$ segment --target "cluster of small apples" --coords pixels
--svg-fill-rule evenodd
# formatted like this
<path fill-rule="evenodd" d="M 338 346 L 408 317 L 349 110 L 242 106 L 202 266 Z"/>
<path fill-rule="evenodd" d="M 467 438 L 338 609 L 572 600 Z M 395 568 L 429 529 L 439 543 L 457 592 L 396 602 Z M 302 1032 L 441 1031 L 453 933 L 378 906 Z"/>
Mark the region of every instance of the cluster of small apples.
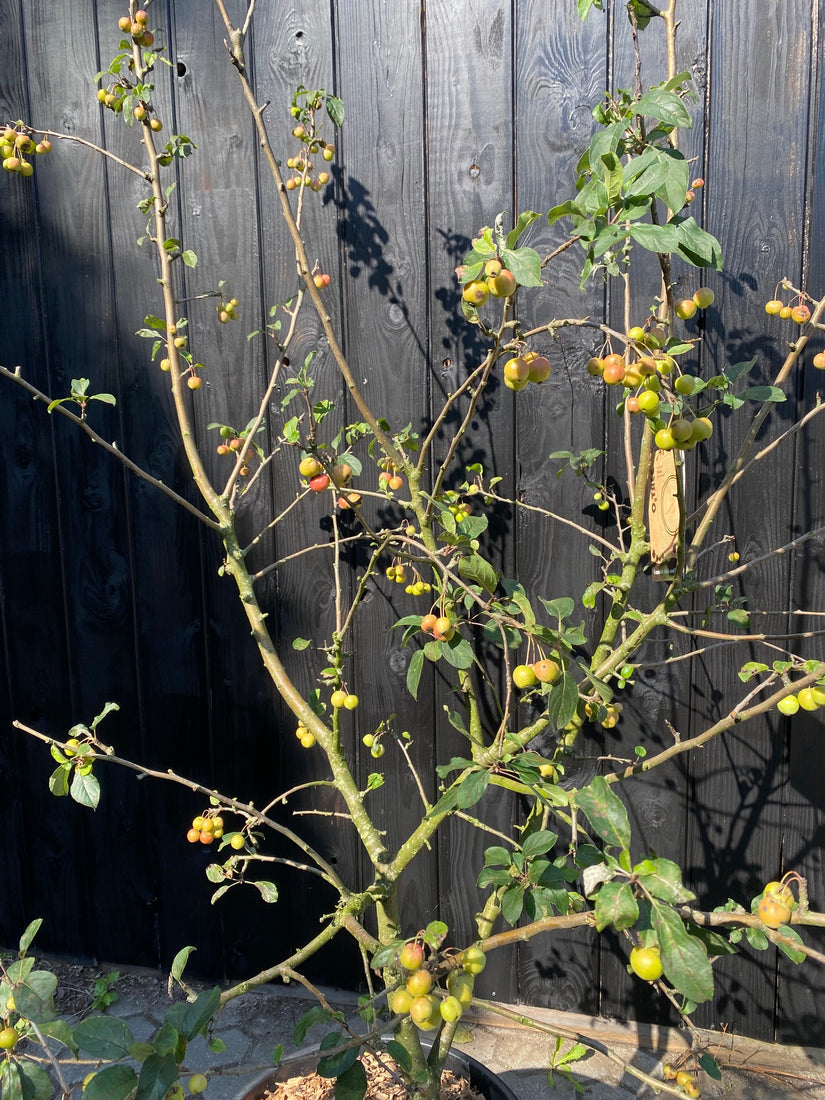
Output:
<path fill-rule="evenodd" d="M 151 114 L 152 110 L 151 106 L 145 102 L 141 101 L 133 108 L 133 116 L 135 120 L 142 123 L 146 123 L 153 132 L 159 132 L 163 129 L 163 125 L 160 119 Z"/>
<path fill-rule="evenodd" d="M 187 839 L 190 843 L 201 843 L 207 845 L 221 838 L 224 832 L 223 819 L 220 815 L 208 811 L 201 815 L 197 815 L 192 821 L 191 826 L 186 835 Z"/>
<path fill-rule="evenodd" d="M 510 359 L 505 363 L 503 371 L 505 386 L 514 391 L 524 390 L 529 383 L 542 383 L 548 378 L 551 371 L 551 364 L 547 358 L 534 351 L 528 351 Z"/>
<path fill-rule="evenodd" d="M 353 475 L 353 469 L 346 463 L 336 463 L 329 474 L 319 459 L 313 455 L 304 455 L 299 464 L 299 472 L 307 481 L 311 490 L 317 493 L 323 492 L 332 485 L 339 489 L 349 485 Z M 349 493 L 339 499 L 338 503 L 343 507 L 353 507 L 360 503 L 360 495 L 356 493 Z"/>
<path fill-rule="evenodd" d="M 618 724 L 623 707 L 621 703 L 601 703 L 587 702 L 584 708 L 586 716 L 592 721 L 598 722 L 605 729 L 612 729 Z"/>
<path fill-rule="evenodd" d="M 405 584 L 405 592 L 410 595 L 417 596 L 422 595 L 431 591 L 432 587 L 430 583 L 423 580 L 420 575 L 415 570 L 415 580 L 408 582 L 408 575 L 404 564 L 396 562 L 387 567 L 385 571 L 386 577 L 398 584 Z"/>
<path fill-rule="evenodd" d="M 825 687 L 818 685 L 801 689 L 798 693 L 786 696 L 777 703 L 777 708 L 783 715 L 790 716 L 795 714 L 801 709 L 807 711 L 814 711 L 825 705 Z"/>
<path fill-rule="evenodd" d="M 107 87 L 101 87 L 97 93 L 97 99 L 104 107 L 118 114 L 122 112 L 124 102 L 128 94 L 128 90 L 124 86 L 117 84 L 112 84 Z"/>
<path fill-rule="evenodd" d="M 608 385 L 619 385 L 636 391 L 625 398 L 624 407 L 632 414 L 642 413 L 648 420 L 654 432 L 656 446 L 662 450 L 690 450 L 713 435 L 713 423 L 708 416 L 697 417 L 683 402 L 680 415 L 675 412 L 677 399 L 692 395 L 699 385 L 697 377 L 680 370 L 673 356 L 659 352 L 665 346 L 666 336 L 662 329 L 652 329 L 647 332 L 639 326 L 628 330 L 627 337 L 635 348 L 641 347 L 653 354 L 642 354 L 635 361 L 627 362 L 619 353 L 611 353 L 603 357 L 592 357 L 587 364 L 587 372 L 593 376 L 601 376 Z M 663 408 L 670 408 L 669 418 L 665 420 L 662 416 Z M 606 511 L 609 504 L 598 499 L 599 507 Z M 679 371 L 674 379 L 670 378 L 674 371 Z M 663 388 L 665 395 L 664 404 L 662 398 Z"/>
<path fill-rule="evenodd" d="M 32 135 L 24 129 L 19 130 L 8 124 L 0 136 L 0 155 L 3 169 L 10 173 L 16 173 L 24 177 L 32 176 L 34 170 L 32 162 L 26 158 L 34 154 L 40 155 L 48 153 L 52 147 L 51 142 L 45 137 L 39 141 L 35 141 Z"/>
<path fill-rule="evenodd" d="M 384 459 L 381 464 L 381 471 L 378 476 L 378 485 L 381 490 L 389 493 L 401 490 L 404 485 L 404 480 L 397 468 L 391 461 Z"/>
<path fill-rule="evenodd" d="M 774 298 L 765 303 L 765 312 L 772 316 L 778 316 L 784 320 L 790 319 L 800 326 L 805 324 L 811 319 L 811 311 L 808 305 L 799 298 L 793 306 L 778 298 Z M 816 369 L 825 370 L 825 351 L 820 351 L 813 356 L 812 363 Z"/>
<path fill-rule="evenodd" d="M 448 509 L 453 516 L 457 523 L 459 523 L 468 518 L 472 511 L 469 502 L 462 500 L 458 500 L 448 505 Z"/>
<path fill-rule="evenodd" d="M 239 311 L 238 313 L 239 301 L 237 298 L 233 298 L 228 301 L 221 300 L 216 308 L 219 322 L 225 324 L 232 320 L 239 320 Z"/>
<path fill-rule="evenodd" d="M 432 592 L 432 585 L 419 576 L 415 577 L 417 578 L 405 587 L 405 593 L 414 596 L 420 596 Z"/>
<path fill-rule="evenodd" d="M 477 308 L 483 305 L 491 295 L 496 298 L 508 298 L 514 294 L 518 286 L 515 275 L 504 266 L 499 259 L 493 258 L 486 263 L 484 269 L 484 277 L 471 280 L 463 287 L 462 296 L 464 301 Z"/>
<path fill-rule="evenodd" d="M 512 678 L 514 686 L 521 690 L 529 689 L 539 683 L 553 684 L 563 672 L 561 666 L 555 659 L 543 657 L 532 664 L 520 664 L 513 669 Z"/>
<path fill-rule="evenodd" d="M 664 1079 L 674 1081 L 686 1096 L 694 1100 L 701 1096 L 701 1088 L 696 1078 L 695 1073 L 685 1069 L 680 1069 L 667 1062 L 662 1069 L 662 1075 Z"/>
<path fill-rule="evenodd" d="M 204 364 L 193 362 L 187 351 L 189 338 L 177 332 L 177 328 L 173 325 L 169 330 L 173 338 L 173 345 L 186 361 L 188 365 L 184 372 L 188 388 L 193 391 L 199 390 L 202 386 L 203 380 L 197 372 L 204 369 Z M 171 370 L 171 360 L 166 356 L 159 363 L 161 370 L 167 372 Z"/>
<path fill-rule="evenodd" d="M 432 612 L 423 616 L 421 620 L 421 627 L 422 632 L 432 635 L 437 641 L 448 641 L 452 639 L 456 631 L 455 625 L 449 617 L 445 615 L 438 616 Z"/>
<path fill-rule="evenodd" d="M 699 310 L 704 310 L 714 303 L 715 297 L 714 293 L 709 287 L 701 287 L 689 298 L 678 299 L 675 305 L 675 313 L 681 320 L 688 320 L 693 318 Z"/>
<path fill-rule="evenodd" d="M 149 18 L 148 14 L 143 8 L 136 11 L 133 19 L 128 14 L 121 17 L 118 21 L 118 27 L 124 33 L 128 33 L 139 46 L 149 49 L 154 43 L 154 35 L 148 28 Z"/>
<path fill-rule="evenodd" d="M 795 872 L 791 872 L 779 882 L 769 882 L 765 887 L 757 908 L 758 917 L 768 928 L 777 929 L 790 921 L 792 909 L 796 908 L 797 903 L 790 885 L 786 879 L 793 879 L 798 878 Z"/>
<path fill-rule="evenodd" d="M 296 737 L 304 748 L 309 749 L 313 747 L 316 743 L 316 738 L 306 726 L 302 724 L 298 724 L 295 733 Z"/>
<path fill-rule="evenodd" d="M 433 992 L 436 987 L 433 974 L 425 965 L 424 948 L 418 940 L 407 942 L 399 953 L 399 963 L 408 973 L 404 986 L 393 991 L 388 998 L 389 1008 L 397 1015 L 408 1015 L 421 1031 L 432 1031 L 443 1022 L 451 1023 L 457 1021 L 472 1002 L 474 977 L 482 972 L 486 964 L 486 956 L 479 947 L 471 947 L 462 953 L 461 968 L 451 971 L 446 980 L 446 989 Z"/>
<path fill-rule="evenodd" d="M 245 433 L 241 433 L 237 434 L 233 428 L 227 425 L 223 425 L 220 429 L 221 443 L 217 445 L 216 450 L 219 455 L 233 454 L 241 450 L 245 437 Z"/>
<path fill-rule="evenodd" d="M 331 285 L 331 277 L 328 273 L 322 272 L 314 275 L 313 280 L 315 286 L 319 289 L 325 289 Z"/>
<path fill-rule="evenodd" d="M 807 323 L 811 316 L 811 310 L 804 302 L 799 301 L 793 306 L 787 304 L 780 299 L 775 298 L 768 301 L 765 305 L 765 312 L 772 316 L 778 316 L 784 320 L 789 319 L 800 325 Z"/>
<path fill-rule="evenodd" d="M 331 162 L 335 154 L 335 145 L 326 142 L 314 133 L 312 128 L 300 123 L 292 129 L 292 136 L 302 142 L 305 147 L 295 156 L 287 159 L 285 166 L 296 174 L 284 180 L 284 187 L 291 192 L 304 185 L 314 192 L 320 191 L 330 180 L 329 172 L 323 171 L 318 172 L 313 176 L 313 162 L 309 159 L 320 152 L 324 161 Z M 300 108 L 295 108 L 300 113 Z"/>
<path fill-rule="evenodd" d="M 339 709 L 344 708 L 348 710 L 353 710 L 357 708 L 359 704 L 359 697 L 342 689 L 336 689 L 332 694 L 330 698 L 330 702 L 334 709 Z"/>
<path fill-rule="evenodd" d="M 378 735 L 371 733 L 367 733 L 362 739 L 364 745 L 370 749 L 371 756 L 377 759 L 381 758 L 384 754 L 385 749 Z"/>

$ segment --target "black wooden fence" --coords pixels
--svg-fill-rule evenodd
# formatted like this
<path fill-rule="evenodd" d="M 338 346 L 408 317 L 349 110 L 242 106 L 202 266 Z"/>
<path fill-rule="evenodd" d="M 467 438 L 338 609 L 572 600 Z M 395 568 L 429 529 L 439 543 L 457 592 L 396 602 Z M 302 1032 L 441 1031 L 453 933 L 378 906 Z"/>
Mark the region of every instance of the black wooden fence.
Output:
<path fill-rule="evenodd" d="M 302 879 L 280 879 L 282 901 L 269 907 L 238 891 L 210 908 L 205 853 L 186 844 L 183 833 L 199 806 L 187 793 L 108 768 L 102 805 L 94 815 L 48 795 L 48 752 L 10 727 L 13 717 L 58 734 L 115 699 L 122 709 L 103 727 L 121 755 L 190 775 L 257 803 L 308 777 L 308 764 L 260 666 L 228 583 L 218 578 L 219 550 L 197 522 L 8 382 L 0 392 L 0 446 L 5 477 L 0 506 L 0 793 L 4 846 L 0 869 L 0 942 L 10 946 L 31 918 L 43 915 L 42 948 L 75 956 L 165 966 L 183 943 L 196 944 L 201 974 L 242 976 L 284 956 L 330 900 Z M 634 64 L 622 6 L 580 24 L 573 0 L 304 1 L 297 6 L 259 2 L 249 52 L 259 101 L 268 101 L 273 134 L 288 149 L 288 101 L 297 84 L 334 88 L 348 108 L 333 187 L 306 214 L 310 252 L 333 275 L 332 309 L 367 397 L 391 422 L 419 427 L 473 358 L 475 334 L 460 315 L 453 272 L 472 235 L 499 210 L 548 209 L 571 194 L 575 163 L 591 134 L 591 108 L 608 86 L 631 86 Z M 723 243 L 726 273 L 707 279 L 718 296 L 704 323 L 703 373 L 756 355 L 767 376 L 782 359 L 788 330 L 762 310 L 780 278 L 825 293 L 825 128 L 821 0 L 756 0 L 746 5 L 694 0 L 680 10 L 679 65 L 692 72 L 697 96 L 688 151 L 707 183 L 693 210 Z M 119 400 L 95 413 L 103 434 L 155 476 L 188 495 L 164 382 L 135 333 L 154 305 L 151 258 L 134 243 L 143 230 L 141 181 L 80 148 L 58 143 L 30 180 L 2 177 L 1 360 L 55 396 L 80 376 Z M 200 257 L 187 289 L 193 296 L 223 279 L 243 304 L 243 322 L 210 332 L 198 421 L 247 422 L 272 354 L 265 341 L 244 339 L 294 283 L 292 255 L 225 49 L 217 7 L 205 2 L 156 0 L 151 14 L 175 67 L 157 69 L 159 115 L 199 145 L 175 192 L 181 237 Z M 751 725 L 626 791 L 638 845 L 678 859 L 705 907 L 752 896 L 783 868 L 808 875 L 814 906 L 823 908 L 823 726 L 815 714 Z M 134 133 L 97 106 L 93 77 L 113 53 L 122 6 L 112 0 L 0 0 L 0 113 L 102 143 L 125 159 L 139 158 Z M 521 402 L 501 388 L 482 411 L 465 461 L 493 462 L 507 473 L 504 490 L 558 512 L 593 511 L 587 488 L 572 476 L 558 479 L 550 451 L 620 445 L 612 401 L 584 369 L 590 345 L 542 346 L 554 363 L 552 379 Z M 490 963 L 487 990 L 499 998 L 594 1013 L 657 1016 L 663 1008 L 626 976 L 624 950 L 612 939 L 579 932 L 553 935 Z M 749 474 L 715 534 L 733 536 L 744 561 L 823 523 L 825 443 L 816 421 Z M 709 642 L 702 657 L 651 669 L 635 688 L 615 737 L 590 749 L 615 756 L 668 741 L 666 719 L 686 736 L 726 710 L 741 662 L 772 651 Z M 825 980 L 809 966 L 799 971 L 772 950 L 719 963 L 719 997 L 697 1018 L 756 1036 L 824 1044 Z M 389 706 L 415 735 L 414 757 L 434 790 L 430 762 L 460 749 L 434 694 L 416 706 L 403 690 L 407 660 L 396 632 L 359 631 L 354 672 L 361 723 Z M 523 520 L 493 537 L 499 565 L 550 596 L 581 593 L 597 566 L 564 529 Z M 458 942 L 469 934 L 481 842 L 467 829 L 448 831 L 408 888 L 418 918 L 442 915 Z M 788 633 L 817 627 L 794 610 L 823 608 L 822 539 L 753 571 L 752 604 L 772 612 L 752 627 Z M 285 652 L 296 634 L 322 641 L 333 623 L 330 563 L 319 555 L 263 581 L 264 598 Z M 525 297 L 519 312 L 527 325 L 556 316 L 620 317 L 619 299 L 598 281 L 578 291 L 579 253 L 568 251 L 549 285 Z M 387 810 L 391 840 L 417 807 L 413 783 L 390 777 L 370 798 Z M 320 504 L 278 525 L 278 554 L 328 537 Z M 345 876 L 358 879 L 358 858 L 348 828 L 323 822 L 314 839 Z M 773 412 L 767 430 L 776 436 L 813 403 L 823 376 L 806 366 L 793 399 Z M 293 499 L 296 485 L 261 481 L 248 507 L 248 526 Z M 316 348 L 321 382 L 334 387 L 331 358 L 311 321 L 306 321 L 293 360 Z M 660 80 L 663 40 L 655 27 L 642 34 L 645 82 Z M 351 980 L 354 960 L 338 945 L 319 965 L 328 980 Z M 503 793 L 492 798 L 491 821 L 507 830 L 521 808 Z M 405 608 L 403 593 L 374 591 L 388 627 Z M 541 219 L 530 243 L 547 252 L 564 238 Z M 688 476 L 700 486 L 715 474 L 695 452 Z M 723 419 L 719 435 L 729 455 L 743 428 Z M 196 326 L 215 316 L 210 300 L 187 306 Z M 305 688 L 313 681 L 309 661 L 290 657 Z M 702 706 L 690 712 L 682 704 L 691 681 Z"/>

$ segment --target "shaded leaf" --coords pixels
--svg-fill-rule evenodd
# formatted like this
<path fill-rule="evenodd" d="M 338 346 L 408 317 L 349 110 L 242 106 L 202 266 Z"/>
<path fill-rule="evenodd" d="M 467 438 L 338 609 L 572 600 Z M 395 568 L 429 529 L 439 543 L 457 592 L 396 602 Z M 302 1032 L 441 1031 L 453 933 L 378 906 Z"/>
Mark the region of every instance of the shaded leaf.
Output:
<path fill-rule="evenodd" d="M 362 1100 L 366 1093 L 367 1085 L 366 1072 L 361 1061 L 355 1061 L 347 1070 L 339 1075 L 336 1081 L 334 1089 L 335 1100 Z"/>
<path fill-rule="evenodd" d="M 651 923 L 656 933 L 665 975 L 677 991 L 696 1004 L 712 999 L 714 986 L 711 965 L 704 947 L 697 938 L 690 935 L 680 917 L 669 907 L 654 899 L 651 908 Z"/>
<path fill-rule="evenodd" d="M 74 1039 L 80 1049 L 93 1058 L 108 1061 L 114 1061 L 127 1057 L 135 1038 L 128 1026 L 121 1019 L 114 1017 L 99 1016 L 85 1019 L 78 1024 L 74 1031 Z"/>
<path fill-rule="evenodd" d="M 630 843 L 630 827 L 626 807 L 611 789 L 603 777 L 597 775 L 588 786 L 578 791 L 575 797 L 576 804 L 586 815 L 594 830 L 607 845 L 627 850 Z"/>
<path fill-rule="evenodd" d="M 596 895 L 595 904 L 596 929 L 600 931 L 609 926 L 619 930 L 631 927 L 638 921 L 639 913 L 638 905 L 629 882 L 608 881 L 603 884 Z"/>
<path fill-rule="evenodd" d="M 83 1100 L 128 1100 L 132 1095 L 137 1085 L 138 1079 L 134 1069 L 126 1065 L 111 1065 L 103 1068 L 96 1072 L 83 1091 Z"/>
<path fill-rule="evenodd" d="M 161 1056 L 154 1053 L 146 1059 L 140 1071 L 137 1090 L 135 1094 L 135 1100 L 164 1100 L 167 1091 L 177 1081 L 179 1073 L 177 1063 L 174 1057 L 170 1055 Z"/>

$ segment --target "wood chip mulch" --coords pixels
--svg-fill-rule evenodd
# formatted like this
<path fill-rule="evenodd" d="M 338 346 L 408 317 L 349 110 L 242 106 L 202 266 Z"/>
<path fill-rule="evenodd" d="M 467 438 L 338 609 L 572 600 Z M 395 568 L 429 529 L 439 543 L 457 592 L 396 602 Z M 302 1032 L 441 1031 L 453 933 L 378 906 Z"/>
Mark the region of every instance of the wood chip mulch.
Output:
<path fill-rule="evenodd" d="M 367 1051 L 360 1057 L 367 1073 L 368 1089 L 364 1100 L 406 1100 L 409 1094 L 403 1083 L 392 1073 L 398 1066 L 385 1054 L 380 1062 Z M 279 1084 L 274 1091 L 267 1090 L 261 1095 L 260 1100 L 333 1100 L 335 1080 L 312 1075 L 301 1077 L 296 1077 Z M 441 1100 L 483 1100 L 481 1094 L 471 1086 L 468 1080 L 457 1076 L 446 1069 L 442 1077 Z"/>

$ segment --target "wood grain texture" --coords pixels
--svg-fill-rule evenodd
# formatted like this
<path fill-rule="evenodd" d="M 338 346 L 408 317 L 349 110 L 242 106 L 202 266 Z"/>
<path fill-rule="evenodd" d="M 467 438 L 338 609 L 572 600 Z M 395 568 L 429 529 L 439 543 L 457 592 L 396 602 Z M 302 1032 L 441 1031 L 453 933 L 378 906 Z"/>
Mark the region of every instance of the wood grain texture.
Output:
<path fill-rule="evenodd" d="M 476 331 L 463 321 L 454 269 L 469 249 L 470 240 L 502 210 L 511 218 L 515 202 L 512 162 L 515 133 L 513 119 L 513 70 L 514 29 L 512 5 L 496 0 L 470 0 L 458 20 L 453 5 L 442 2 L 426 5 L 426 42 L 429 218 L 430 222 L 431 326 L 434 373 L 433 406 L 437 409 L 445 393 L 458 385 L 481 359 Z M 439 839 L 440 909 L 454 943 L 466 943 L 477 935 L 472 915 L 480 909 L 481 901 L 475 880 L 478 870 L 471 853 L 487 847 L 491 840 L 455 820 L 442 829 Z M 473 461 L 488 469 L 493 464 L 506 475 L 501 487 L 505 494 L 513 490 L 514 452 L 514 396 L 500 383 L 489 387 L 473 425 L 472 441 L 459 449 L 455 478 L 460 482 L 464 468 Z M 513 798 L 503 791 L 494 790 L 473 811 L 507 836 L 512 836 L 519 811 Z M 514 564 L 506 535 L 508 518 L 493 509 L 483 550 L 497 568 L 510 575 Z M 515 967 L 508 951 L 491 958 L 479 985 L 496 997 L 513 996 L 515 989 Z M 466 754 L 464 739 L 441 718 L 438 723 L 436 741 L 439 760 Z M 452 422 L 437 446 L 435 456 L 442 457 L 455 430 Z M 486 735 L 495 732 L 495 710 L 491 708 Z M 499 94 L 489 95 L 490 82 L 495 82 Z M 492 302 L 486 309 L 494 315 L 499 306 Z M 451 361 L 438 370 L 442 356 Z"/>
<path fill-rule="evenodd" d="M 744 29 L 729 10 L 714 8 L 711 32 L 709 162 L 716 166 L 707 195 L 706 221 L 717 230 L 725 258 L 725 278 L 708 279 L 718 298 L 704 318 L 706 349 L 703 370 L 716 371 L 719 365 L 758 356 L 754 380 L 772 376 L 783 353 L 780 341 L 766 340 L 764 304 L 781 275 L 798 280 L 803 236 L 808 69 L 812 25 L 810 5 L 801 3 L 765 12 L 757 24 Z M 766 880 L 774 877 L 781 865 L 781 829 L 783 790 L 787 781 L 783 724 L 772 719 L 713 744 L 690 762 L 690 791 L 706 818 L 704 830 L 690 830 L 685 863 L 688 882 L 710 907 L 734 895 L 746 905 Z M 786 543 L 792 520 L 792 495 L 775 493 L 781 466 L 771 464 L 747 481 L 746 491 L 732 496 L 729 508 L 719 517 L 708 544 L 730 533 L 744 561 Z M 774 1037 L 773 1011 L 765 991 L 771 987 L 773 958 L 753 955 L 746 961 L 728 960 L 718 968 L 717 1005 L 699 1012 L 697 1022 L 745 1020 L 753 1037 Z M 746 659 L 761 658 L 764 650 L 737 646 L 721 652 L 707 668 L 707 712 L 694 715 L 694 728 L 726 712 L 746 689 L 736 689 L 736 671 Z M 790 576 L 781 557 L 752 572 L 747 581 L 748 605 L 780 611 L 788 606 Z M 741 418 L 719 418 L 720 439 L 731 454 L 745 431 Z M 760 438 L 765 441 L 791 422 L 792 402 L 773 411 Z M 775 157 L 774 131 L 783 119 L 783 158 Z M 720 547 L 703 568 L 724 567 L 726 548 Z M 768 629 L 782 625 L 780 616 L 767 619 Z M 767 207 L 758 200 L 759 193 L 774 196 Z M 725 155 L 734 144 L 737 156 Z M 736 796 L 729 794 L 733 777 Z"/>
<path fill-rule="evenodd" d="M 573 8 L 553 14 L 541 2 L 519 5 L 515 73 L 518 144 L 516 154 L 519 210 L 545 211 L 575 193 L 575 166 L 590 138 L 593 122 L 589 109 L 604 87 L 606 21 L 596 17 L 582 24 Z M 545 334 L 531 341 L 529 346 L 550 358 L 551 378 L 516 395 L 516 497 L 524 503 L 588 524 L 596 512 L 590 488 L 570 471 L 559 477 L 560 463 L 548 457 L 553 451 L 577 452 L 604 444 L 604 386 L 585 372 L 585 363 L 602 343 L 591 330 L 569 329 L 554 340 Z M 593 976 L 598 963 L 598 939 L 587 930 L 560 931 L 518 947 L 519 999 L 572 1011 L 598 1011 L 598 988 Z M 516 574 L 528 590 L 549 599 L 579 595 L 599 573 L 585 535 L 536 513 L 521 512 L 514 533 Z M 524 330 L 539 326 L 552 319 L 587 315 L 598 321 L 603 315 L 604 291 L 600 282 L 579 290 L 583 250 L 576 244 L 544 268 L 544 285 L 539 290 L 519 293 L 518 314 Z M 545 257 L 565 240 L 570 223 L 550 226 L 540 217 L 523 240 Z M 591 759 L 571 761 L 565 787 L 585 782 L 596 768 Z M 592 739 L 583 737 L 575 755 L 592 756 L 596 745 Z M 575 621 L 588 617 L 591 631 L 597 624 L 576 599 Z M 552 752 L 552 736 L 535 747 Z M 556 855 L 563 850 L 567 838 L 561 837 Z"/>
<path fill-rule="evenodd" d="M 632 691 L 622 693 L 623 714 L 613 737 L 605 737 L 605 750 L 618 759 L 634 759 L 637 746 L 652 754 L 673 743 L 667 723 L 680 732 L 693 727 L 690 703 L 694 674 L 690 660 L 666 664 L 667 659 L 684 656 L 690 646 L 679 638 L 673 646 L 650 642 L 641 653 Z M 653 853 L 680 861 L 684 860 L 689 793 L 686 767 L 680 760 L 641 780 L 632 780 L 619 789 L 631 820 L 633 858 L 641 859 Z M 676 1022 L 676 1017 L 665 1001 L 627 971 L 627 957 L 633 943 L 625 937 L 608 937 L 603 940 L 600 958 L 601 1012 L 625 1017 L 635 1014 Z M 681 12 L 677 38 L 676 71 L 689 71 L 696 100 L 687 102 L 695 128 L 679 134 L 680 148 L 687 158 L 696 158 L 696 175 L 701 175 L 702 127 L 708 64 L 707 5 L 699 3 Z M 631 325 L 640 324 L 661 293 L 662 274 L 656 257 L 635 246 L 632 255 L 631 293 L 634 311 L 629 319 Z M 664 30 L 657 19 L 639 33 L 640 83 L 644 90 L 667 73 Z M 636 60 L 625 22 L 625 12 L 619 12 L 613 27 L 612 87 L 634 88 Z M 612 391 L 607 399 L 606 422 L 610 470 L 622 469 L 623 422 L 614 409 L 623 396 Z M 649 609 L 663 596 L 664 584 L 651 578 L 649 565 L 645 566 L 649 576 L 639 578 L 633 604 Z M 609 315 L 615 328 L 625 329 L 624 300 L 618 280 L 613 280 L 609 293 Z M 674 258 L 671 278 L 694 291 L 694 275 L 687 265 Z M 695 462 L 687 455 L 686 486 L 693 485 Z M 637 449 L 643 424 L 632 423 L 634 445 Z M 702 223 L 702 211 L 696 210 L 696 218 Z"/>

